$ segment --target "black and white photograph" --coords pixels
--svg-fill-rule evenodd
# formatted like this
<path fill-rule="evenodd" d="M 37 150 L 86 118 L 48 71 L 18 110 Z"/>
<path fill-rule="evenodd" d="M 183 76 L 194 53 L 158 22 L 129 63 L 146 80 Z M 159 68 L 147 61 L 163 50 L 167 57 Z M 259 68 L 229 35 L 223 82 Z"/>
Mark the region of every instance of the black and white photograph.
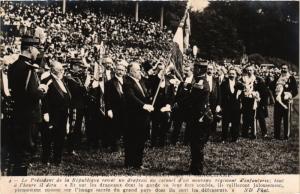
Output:
<path fill-rule="evenodd" d="M 189 175 L 193 176 L 252 175 L 299 175 L 299 1 L 218 1 L 196 0 L 166 1 L 102 1 L 72 0 L 14 1 L 0 0 L 0 29 L 1 149 L 1 176 L 174 176 Z"/>

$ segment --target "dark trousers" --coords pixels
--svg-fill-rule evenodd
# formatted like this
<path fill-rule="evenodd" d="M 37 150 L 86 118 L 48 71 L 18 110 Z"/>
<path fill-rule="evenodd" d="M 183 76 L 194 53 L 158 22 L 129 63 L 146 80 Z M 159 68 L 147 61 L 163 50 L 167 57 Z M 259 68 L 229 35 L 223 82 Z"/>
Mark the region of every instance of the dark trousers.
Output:
<path fill-rule="evenodd" d="M 75 114 L 75 119 L 71 118 L 70 119 L 70 132 L 68 136 L 68 150 L 70 151 L 74 150 L 78 150 L 81 144 L 81 140 L 82 134 L 81 132 L 82 128 L 82 124 L 85 113 L 85 110 L 83 109 L 72 109 L 74 116 Z"/>
<path fill-rule="evenodd" d="M 289 136 L 290 130 L 288 114 L 289 114 L 289 110 L 287 109 L 286 109 L 276 101 L 274 107 L 274 136 L 276 139 L 280 139 L 281 133 L 281 124 L 283 119 L 284 131 L 284 137 L 286 140 Z"/>
<path fill-rule="evenodd" d="M 143 154 L 146 140 L 147 136 L 148 119 L 146 118 L 137 118 L 137 120 L 136 121 L 132 120 L 128 121 L 128 123 L 124 134 L 124 138 L 125 158 L 125 167 L 132 167 L 137 168 L 143 165 Z"/>
<path fill-rule="evenodd" d="M 105 129 L 106 131 L 106 142 L 107 146 L 111 147 L 112 151 L 118 151 L 120 148 L 120 141 L 122 134 L 123 136 L 125 126 L 125 122 L 122 114 L 118 114 L 114 112 L 113 113 L 113 119 L 107 118 L 107 128 Z"/>
<path fill-rule="evenodd" d="M 228 132 L 229 130 L 232 140 L 235 141 L 237 140 L 239 136 L 240 120 L 240 112 L 239 110 L 225 111 L 224 109 L 223 114 L 222 131 L 222 139 L 225 140 L 228 138 Z M 231 123 L 230 131 L 229 128 L 229 123 Z"/>
<path fill-rule="evenodd" d="M 268 117 L 268 110 L 267 106 L 262 106 L 260 103 L 258 107 L 257 106 L 256 114 L 256 118 L 258 121 L 260 128 L 262 136 L 265 136 L 267 134 L 266 117 Z"/>
<path fill-rule="evenodd" d="M 143 154 L 145 143 L 145 141 L 137 137 L 127 136 L 125 135 L 124 139 L 125 157 L 125 166 L 128 167 L 133 167 L 137 168 L 141 166 L 142 166 Z"/>
<path fill-rule="evenodd" d="M 188 144 L 190 141 L 190 128 L 186 118 L 187 114 L 186 116 L 183 112 L 178 112 L 181 110 L 175 111 L 174 111 L 172 116 L 173 120 L 173 130 L 171 136 L 171 142 L 174 146 L 176 144 L 179 139 L 179 136 L 182 128 L 182 124 L 185 123 L 186 123 L 186 127 L 185 127 L 183 140 L 184 144 Z"/>
<path fill-rule="evenodd" d="M 184 131 L 183 142 L 184 144 L 188 144 L 190 141 L 190 135 L 191 137 L 190 133 L 191 131 L 189 127 L 188 122 L 182 121 L 184 120 L 176 120 L 174 121 L 173 122 L 173 130 L 171 136 L 171 142 L 174 146 L 176 144 L 179 139 L 179 136 L 182 128 L 182 124 L 185 122 L 186 124 L 185 130 Z"/>
<path fill-rule="evenodd" d="M 250 133 L 250 136 L 255 137 L 256 135 L 255 121 L 256 122 L 255 116 L 255 112 L 256 112 L 253 108 L 254 99 L 252 98 L 244 98 L 242 101 L 242 105 L 243 109 L 242 114 L 243 114 L 242 119 L 242 136 L 245 137 L 249 137 L 249 127 L 251 131 Z"/>
<path fill-rule="evenodd" d="M 5 118 L 1 119 L 1 155 L 1 170 L 2 174 L 5 170 L 5 169 L 9 167 L 8 163 L 9 149 L 9 144 L 8 144 L 10 140 L 9 132 L 12 130 L 13 123 L 12 123 L 11 119 L 3 117 Z"/>
<path fill-rule="evenodd" d="M 41 132 L 42 150 L 42 154 L 41 159 L 43 163 L 45 163 L 49 162 L 51 154 L 51 143 L 53 139 L 53 136 L 52 131 L 53 130 L 49 129 L 49 123 L 47 123 L 43 122 L 41 125 Z"/>
<path fill-rule="evenodd" d="M 156 111 L 152 114 L 152 122 L 151 141 L 151 145 L 154 146 L 163 146 L 165 145 L 167 132 L 168 132 L 170 127 L 169 120 L 169 114 L 165 112 L 166 113 L 164 113 Z"/>
<path fill-rule="evenodd" d="M 57 164 L 61 163 L 64 144 L 66 133 L 66 127 L 68 115 L 63 113 L 62 114 L 58 114 L 54 116 L 54 120 L 51 120 L 52 115 L 50 115 L 50 123 L 45 123 L 45 127 L 42 131 L 42 144 L 43 148 L 42 159 L 43 162 L 49 162 L 49 161 L 51 154 L 51 145 L 53 142 L 53 162 Z"/>
<path fill-rule="evenodd" d="M 206 123 L 202 122 L 198 122 L 198 120 L 195 120 L 191 122 L 191 140 L 190 144 L 191 154 L 191 162 L 190 169 L 192 174 L 201 174 L 203 173 L 204 153 L 204 148 L 209 136 L 208 131 L 208 126 Z"/>
<path fill-rule="evenodd" d="M 215 109 L 216 111 L 216 105 L 210 105 L 210 109 L 211 109 L 214 116 L 213 118 L 213 122 L 210 123 L 208 127 L 209 127 L 209 131 L 210 135 L 213 139 L 217 138 L 217 123 L 216 114 Z"/>
<path fill-rule="evenodd" d="M 27 170 L 30 157 L 28 150 L 30 150 L 31 142 L 30 134 L 32 123 L 28 122 L 24 122 L 14 121 L 13 125 L 10 132 L 9 133 L 9 141 L 8 145 L 9 149 L 9 158 L 10 168 L 8 172 L 9 177 L 10 176 L 27 176 Z"/>
<path fill-rule="evenodd" d="M 91 111 L 93 112 L 89 112 L 86 118 L 86 133 L 88 145 L 95 148 L 98 148 L 100 138 L 103 139 L 103 132 L 100 132 L 106 128 L 106 121 L 103 115 L 99 115 L 102 114 L 96 111 Z"/>
<path fill-rule="evenodd" d="M 262 136 L 266 135 L 267 134 L 267 130 L 266 121 L 264 117 L 258 117 L 257 119 L 261 130 Z"/>

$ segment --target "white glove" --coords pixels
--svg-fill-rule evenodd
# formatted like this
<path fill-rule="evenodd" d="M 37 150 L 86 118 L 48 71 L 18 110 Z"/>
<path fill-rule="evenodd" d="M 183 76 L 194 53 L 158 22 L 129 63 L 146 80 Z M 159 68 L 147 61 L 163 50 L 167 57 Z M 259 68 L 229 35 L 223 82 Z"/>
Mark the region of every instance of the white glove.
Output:
<path fill-rule="evenodd" d="M 153 106 L 149 104 L 145 104 L 143 107 L 143 109 L 149 112 L 151 112 L 155 109 L 154 108 Z"/>
<path fill-rule="evenodd" d="M 236 96 L 237 100 L 242 92 L 241 90 L 238 90 Z"/>
<path fill-rule="evenodd" d="M 289 92 L 284 92 L 284 100 L 287 100 L 292 99 L 292 94 Z"/>
<path fill-rule="evenodd" d="M 204 116 L 203 116 L 197 121 L 201 122 L 204 122 Z"/>
<path fill-rule="evenodd" d="M 179 85 L 180 84 L 180 80 L 176 79 L 170 79 L 170 83 L 173 85 Z"/>
<path fill-rule="evenodd" d="M 216 112 L 219 113 L 221 111 L 221 107 L 218 105 L 216 108 Z"/>
<path fill-rule="evenodd" d="M 43 93 L 47 93 L 48 89 L 48 86 L 44 84 L 40 84 L 38 87 L 38 89 L 42 91 Z"/>
<path fill-rule="evenodd" d="M 95 81 L 95 79 L 92 83 L 92 88 L 95 88 L 99 86 L 99 81 Z"/>
<path fill-rule="evenodd" d="M 197 85 L 199 89 L 203 89 L 204 88 L 203 81 L 204 80 L 199 80 L 199 82 L 195 84 Z"/>
<path fill-rule="evenodd" d="M 163 112 L 171 112 L 171 107 L 168 103 L 167 105 L 161 108 L 160 111 Z"/>
<path fill-rule="evenodd" d="M 43 116 L 43 118 L 45 122 L 49 122 L 49 114 L 47 113 L 46 112 Z"/>
<path fill-rule="evenodd" d="M 108 110 L 107 114 L 110 119 L 114 118 L 113 117 L 113 114 L 112 110 Z"/>

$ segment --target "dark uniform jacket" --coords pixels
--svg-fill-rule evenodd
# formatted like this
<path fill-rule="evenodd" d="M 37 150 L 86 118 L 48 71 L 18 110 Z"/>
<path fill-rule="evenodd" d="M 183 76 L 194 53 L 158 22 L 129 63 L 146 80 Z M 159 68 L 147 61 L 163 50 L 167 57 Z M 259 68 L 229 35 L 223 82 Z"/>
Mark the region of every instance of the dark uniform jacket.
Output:
<path fill-rule="evenodd" d="M 9 88 L 11 89 L 11 95 L 14 102 L 14 108 L 13 106 L 14 111 L 13 116 L 15 121 L 20 122 L 30 123 L 35 122 L 41 122 L 41 107 L 40 100 L 43 94 L 38 88 L 39 84 L 39 79 L 34 69 L 31 65 L 31 60 L 24 56 L 20 55 L 18 60 L 9 66 L 8 73 L 9 80 L 8 81 Z"/>

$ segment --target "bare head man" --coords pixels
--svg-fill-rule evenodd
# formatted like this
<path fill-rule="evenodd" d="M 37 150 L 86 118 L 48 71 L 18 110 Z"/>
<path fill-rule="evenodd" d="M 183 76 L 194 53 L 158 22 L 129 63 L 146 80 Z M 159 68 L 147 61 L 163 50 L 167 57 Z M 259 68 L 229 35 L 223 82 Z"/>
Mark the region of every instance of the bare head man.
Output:
<path fill-rule="evenodd" d="M 115 69 L 116 74 L 118 77 L 122 77 L 126 74 L 126 70 L 125 66 L 121 64 L 117 64 L 116 67 L 116 71 Z"/>
<path fill-rule="evenodd" d="M 64 69 L 63 64 L 57 61 L 53 61 L 52 63 L 52 67 L 51 72 L 60 79 L 62 79 L 64 74 Z"/>
<path fill-rule="evenodd" d="M 140 66 L 142 66 L 137 62 L 131 62 L 129 66 L 128 67 L 129 75 L 138 80 L 140 80 L 142 77 L 141 70 Z"/>

